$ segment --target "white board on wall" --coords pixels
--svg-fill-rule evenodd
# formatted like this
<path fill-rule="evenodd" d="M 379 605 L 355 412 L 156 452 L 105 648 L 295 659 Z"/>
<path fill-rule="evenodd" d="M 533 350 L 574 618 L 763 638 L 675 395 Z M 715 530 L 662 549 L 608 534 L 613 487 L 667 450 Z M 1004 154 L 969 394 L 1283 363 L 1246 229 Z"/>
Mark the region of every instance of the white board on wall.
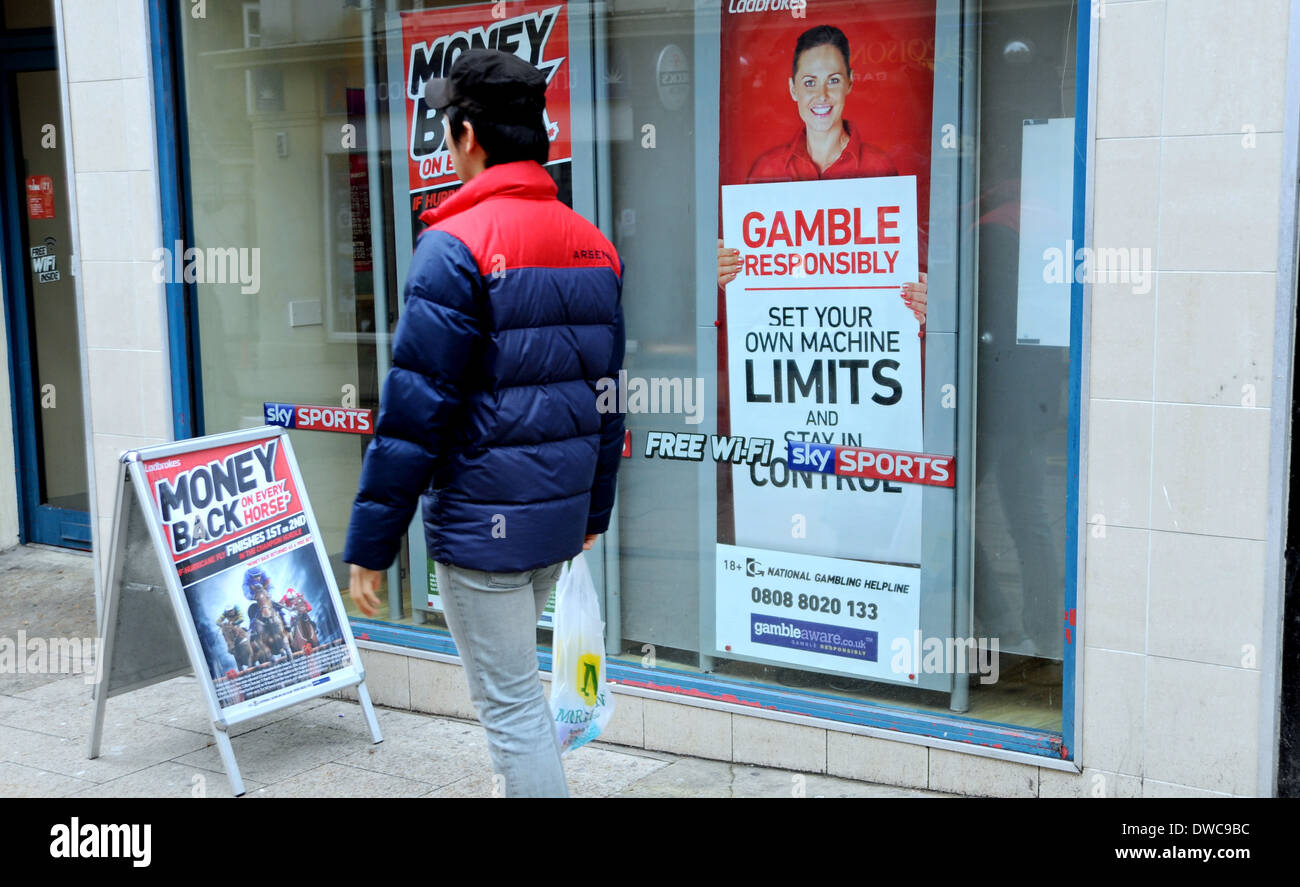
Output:
<path fill-rule="evenodd" d="M 1068 347 L 1070 330 L 1070 297 L 1075 265 L 1072 229 L 1074 150 L 1074 118 L 1025 119 L 1022 130 L 1019 261 L 1017 304 L 1017 344 Z"/>

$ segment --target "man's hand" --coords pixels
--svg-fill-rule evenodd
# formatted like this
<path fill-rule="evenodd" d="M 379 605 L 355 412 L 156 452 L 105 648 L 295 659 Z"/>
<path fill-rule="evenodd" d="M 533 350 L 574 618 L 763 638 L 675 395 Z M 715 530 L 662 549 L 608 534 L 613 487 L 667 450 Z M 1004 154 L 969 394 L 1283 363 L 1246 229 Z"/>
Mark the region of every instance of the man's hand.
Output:
<path fill-rule="evenodd" d="M 351 565 L 349 595 L 363 615 L 373 618 L 377 615 L 380 603 L 377 592 L 382 576 L 381 572 L 372 570 L 356 565 Z"/>
<path fill-rule="evenodd" d="M 583 550 L 586 551 L 590 550 L 593 546 L 594 542 L 598 539 L 599 535 L 597 534 L 589 534 L 584 537 Z"/>

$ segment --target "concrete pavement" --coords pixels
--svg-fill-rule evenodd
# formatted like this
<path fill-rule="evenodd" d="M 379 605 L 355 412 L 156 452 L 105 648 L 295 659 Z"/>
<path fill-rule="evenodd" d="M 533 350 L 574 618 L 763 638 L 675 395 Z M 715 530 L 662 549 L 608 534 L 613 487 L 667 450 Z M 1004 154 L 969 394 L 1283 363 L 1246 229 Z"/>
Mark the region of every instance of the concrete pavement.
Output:
<path fill-rule="evenodd" d="M 109 699 L 99 759 L 86 757 L 93 704 L 85 674 L 19 673 L 13 669 L 0 674 L 0 797 L 229 797 L 231 792 L 213 739 L 196 678 L 187 675 Z M 323 697 L 235 727 L 231 737 L 249 797 L 492 797 L 494 788 L 484 732 L 476 722 L 376 707 L 385 742 L 372 745 L 359 704 Z M 564 758 L 572 797 L 942 797 L 934 793 L 749 765 L 690 758 L 592 742 Z M 0 574 L 6 581 L 0 600 L 0 638 L 81 638 L 95 635 L 90 557 L 26 545 L 0 554 Z"/>

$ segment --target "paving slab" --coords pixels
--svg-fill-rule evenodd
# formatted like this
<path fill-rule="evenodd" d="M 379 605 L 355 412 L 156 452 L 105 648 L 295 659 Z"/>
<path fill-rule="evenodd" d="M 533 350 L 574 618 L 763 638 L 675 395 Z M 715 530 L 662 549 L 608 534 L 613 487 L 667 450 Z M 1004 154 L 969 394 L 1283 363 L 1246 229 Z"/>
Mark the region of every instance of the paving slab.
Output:
<path fill-rule="evenodd" d="M 328 762 L 271 785 L 247 791 L 246 797 L 311 797 L 334 798 L 416 797 L 428 794 L 434 786 L 414 779 L 388 775 L 335 762 Z"/>
<path fill-rule="evenodd" d="M 94 783 L 41 768 L 30 767 L 16 763 L 5 761 L 0 763 L 0 797 L 36 798 L 41 797 L 63 797 L 94 785 Z"/>
<path fill-rule="evenodd" d="M 71 793 L 69 797 L 123 798 L 187 798 L 234 797 L 225 772 L 180 764 L 174 761 L 168 761 Z M 245 792 L 251 792 L 263 787 L 262 783 L 251 780 L 244 776 Z"/>

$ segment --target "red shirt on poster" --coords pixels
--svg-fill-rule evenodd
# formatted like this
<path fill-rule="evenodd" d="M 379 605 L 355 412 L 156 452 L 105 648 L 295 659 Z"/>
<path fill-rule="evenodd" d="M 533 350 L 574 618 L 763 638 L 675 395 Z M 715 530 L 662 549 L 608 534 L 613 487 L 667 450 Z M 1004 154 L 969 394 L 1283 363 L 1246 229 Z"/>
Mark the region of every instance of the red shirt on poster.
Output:
<path fill-rule="evenodd" d="M 823 172 L 808 153 L 805 127 L 800 126 L 788 142 L 767 150 L 756 159 L 746 179 L 746 184 L 892 176 L 899 174 L 894 163 L 885 152 L 863 140 L 859 128 L 846 119 L 841 123 L 849 141 L 837 158 Z"/>

